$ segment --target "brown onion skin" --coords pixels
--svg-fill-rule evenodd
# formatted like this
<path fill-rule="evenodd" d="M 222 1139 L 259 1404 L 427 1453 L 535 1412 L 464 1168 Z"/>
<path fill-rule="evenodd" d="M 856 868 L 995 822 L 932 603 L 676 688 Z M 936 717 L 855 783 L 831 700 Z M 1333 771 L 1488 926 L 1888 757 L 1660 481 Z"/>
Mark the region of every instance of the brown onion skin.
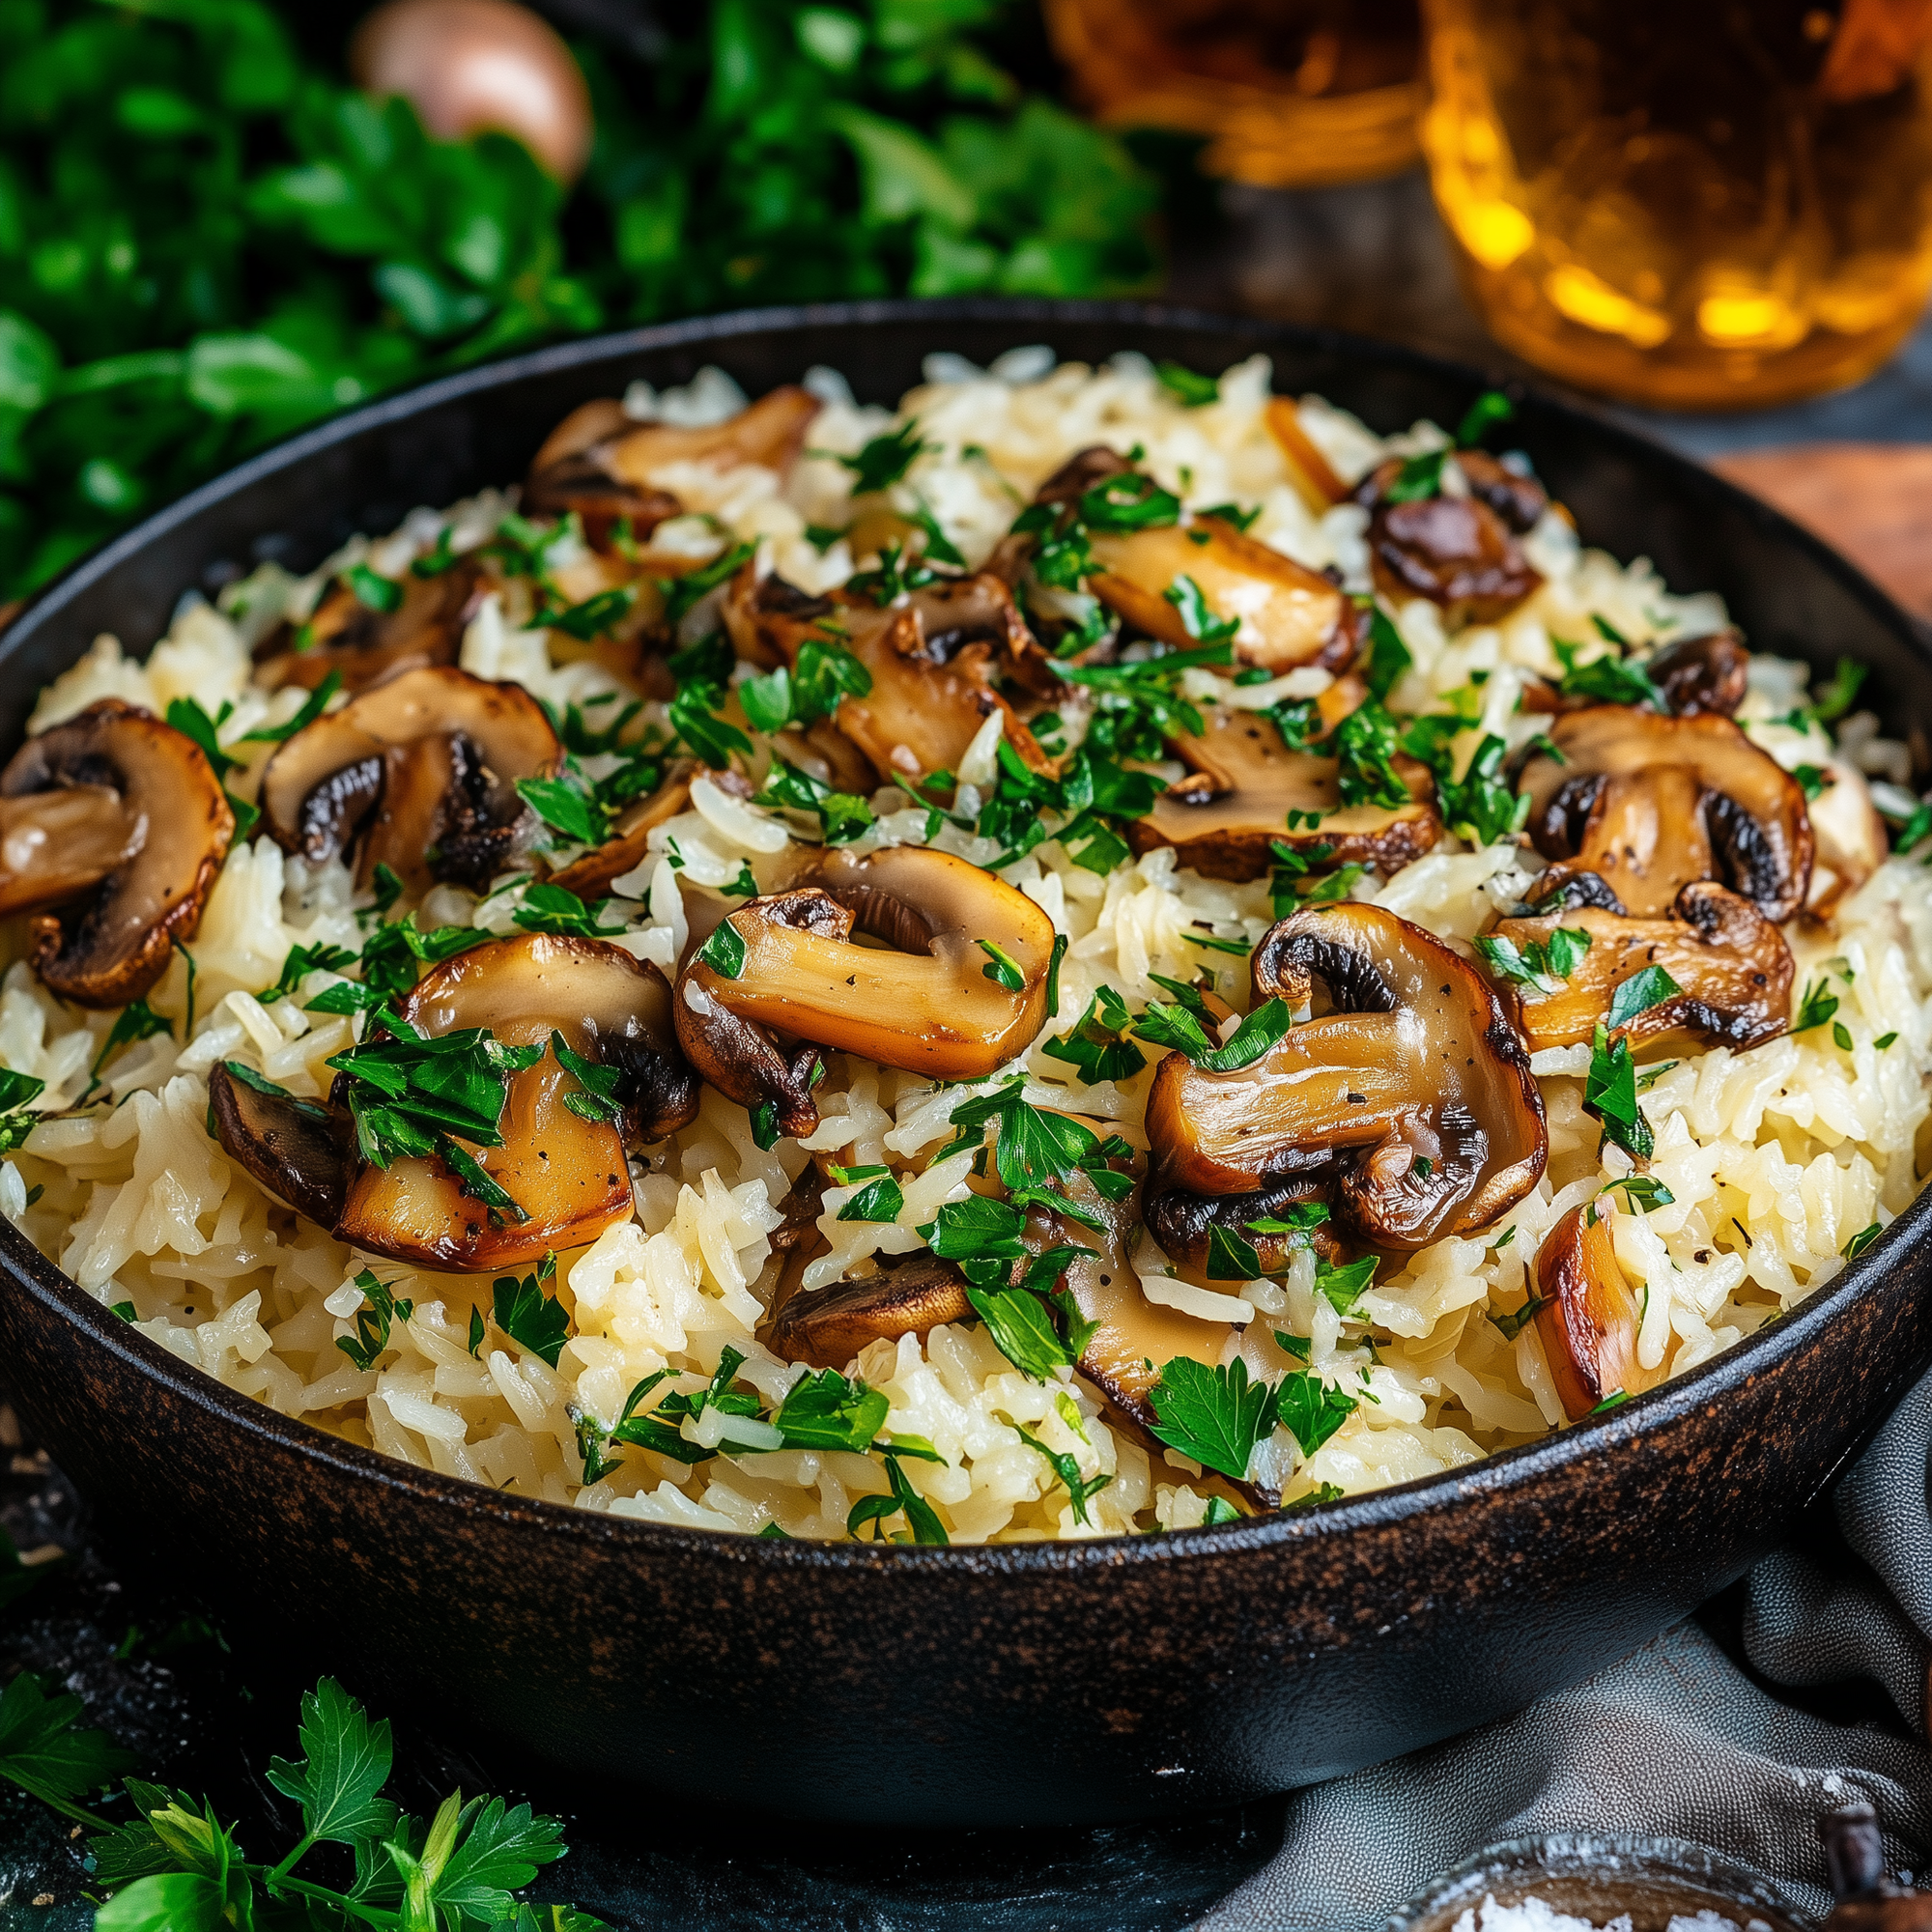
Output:
<path fill-rule="evenodd" d="M 358 85 L 376 96 L 398 95 L 412 101 L 429 133 L 441 140 L 459 140 L 489 129 L 504 132 L 523 142 L 546 171 L 567 185 L 577 179 L 588 159 L 594 129 L 587 84 L 565 43 L 544 20 L 512 0 L 390 0 L 364 19 L 350 44 L 350 69 Z"/>

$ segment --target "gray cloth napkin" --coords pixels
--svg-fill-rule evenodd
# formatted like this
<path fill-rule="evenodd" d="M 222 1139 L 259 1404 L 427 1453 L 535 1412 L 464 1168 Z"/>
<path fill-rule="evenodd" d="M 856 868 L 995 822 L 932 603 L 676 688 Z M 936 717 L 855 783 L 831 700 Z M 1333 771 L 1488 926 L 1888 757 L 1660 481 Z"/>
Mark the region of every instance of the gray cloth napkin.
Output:
<path fill-rule="evenodd" d="M 1510 1838 L 1573 1832 L 1623 1833 L 1695 1840 L 1755 1868 L 1821 1915 L 1830 1907 L 1815 1822 L 1825 1810 L 1862 1798 L 1877 1807 L 1892 1863 L 1919 1872 L 1932 1865 L 1932 1750 L 1928 1750 L 1927 1669 L 1932 1661 L 1932 1376 L 1912 1392 L 1839 1485 L 1823 1520 L 1760 1564 L 1747 1579 L 1737 1662 L 1701 1620 L 1680 1625 L 1596 1677 L 1463 1737 L 1293 1796 L 1279 1857 L 1199 1921 L 1199 1932 L 1378 1932 L 1390 1913 L 1470 1854 Z"/>

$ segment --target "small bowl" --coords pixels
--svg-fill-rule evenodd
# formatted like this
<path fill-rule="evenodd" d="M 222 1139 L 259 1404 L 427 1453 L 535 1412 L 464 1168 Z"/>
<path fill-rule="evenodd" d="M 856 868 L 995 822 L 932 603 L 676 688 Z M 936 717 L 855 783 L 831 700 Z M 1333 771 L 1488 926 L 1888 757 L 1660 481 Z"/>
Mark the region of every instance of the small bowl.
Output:
<path fill-rule="evenodd" d="M 1553 1909 L 1600 1926 L 1628 1914 L 1633 1932 L 1665 1932 L 1673 1917 L 1711 1911 L 1730 1919 L 1740 1932 L 1817 1932 L 1820 1922 L 1761 1875 L 1700 1845 L 1672 1839 L 1583 1834 L 1566 1834 L 1508 1841 L 1482 1851 L 1462 1862 L 1386 1921 L 1384 1932 L 1451 1932 L 1463 1912 L 1478 1911 L 1491 1896 L 1500 1905 L 1518 1905 L 1533 1895 Z"/>

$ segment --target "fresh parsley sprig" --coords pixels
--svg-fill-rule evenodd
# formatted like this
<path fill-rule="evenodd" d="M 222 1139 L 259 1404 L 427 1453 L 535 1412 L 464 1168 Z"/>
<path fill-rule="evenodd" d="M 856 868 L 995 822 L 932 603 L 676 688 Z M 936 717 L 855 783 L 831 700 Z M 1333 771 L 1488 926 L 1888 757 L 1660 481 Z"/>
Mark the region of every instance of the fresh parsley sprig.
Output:
<path fill-rule="evenodd" d="M 1548 996 L 1554 996 L 1575 971 L 1593 942 L 1588 929 L 1555 927 L 1545 941 L 1529 940 L 1520 950 L 1506 935 L 1480 935 L 1473 944 L 1498 980 L 1528 986 Z"/>
<path fill-rule="evenodd" d="M 1620 1032 L 1612 1037 L 1601 1020 L 1595 1026 L 1590 1067 L 1586 1078 L 1584 1107 L 1601 1121 L 1605 1140 L 1625 1150 L 1634 1160 L 1648 1161 L 1654 1150 L 1654 1133 L 1637 1101 L 1635 1075 L 1627 1036 Z"/>
<path fill-rule="evenodd" d="M 1158 1439 L 1197 1463 L 1239 1482 L 1244 1479 L 1255 1446 L 1271 1433 L 1277 1418 L 1278 1385 L 1251 1378 L 1245 1362 L 1238 1357 L 1230 1365 L 1211 1368 L 1185 1356 L 1166 1363 L 1150 1397 L 1156 1417 L 1151 1432 Z"/>
<path fill-rule="evenodd" d="M 1234 1072 L 1256 1062 L 1291 1031 L 1293 1013 L 1284 1001 L 1275 996 L 1243 1017 L 1225 1044 L 1216 1045 L 1206 1031 L 1202 1019 L 1184 1006 L 1151 1003 L 1133 1025 L 1136 1037 L 1157 1046 L 1180 1051 L 1208 1072 Z"/>
<path fill-rule="evenodd" d="M 388 1349 L 393 1321 L 409 1320 L 413 1312 L 412 1301 L 395 1297 L 389 1286 L 379 1279 L 371 1270 L 363 1269 L 355 1278 L 355 1286 L 363 1292 L 363 1303 L 355 1317 L 355 1335 L 337 1337 L 336 1346 L 362 1373 L 372 1372 L 379 1357 Z"/>

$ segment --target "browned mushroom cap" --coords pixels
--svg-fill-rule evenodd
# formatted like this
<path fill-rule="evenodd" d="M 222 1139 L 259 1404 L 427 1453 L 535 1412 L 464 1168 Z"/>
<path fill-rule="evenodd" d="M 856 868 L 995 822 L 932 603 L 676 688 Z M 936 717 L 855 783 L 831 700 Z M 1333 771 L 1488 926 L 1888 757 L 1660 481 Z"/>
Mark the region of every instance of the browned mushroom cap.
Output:
<path fill-rule="evenodd" d="M 773 1319 L 768 1331 L 768 1345 L 781 1358 L 820 1368 L 842 1369 L 873 1340 L 894 1340 L 910 1333 L 923 1336 L 937 1325 L 975 1319 L 964 1277 L 952 1263 L 922 1251 L 862 1279 L 841 1281 L 790 1296 Z"/>
<path fill-rule="evenodd" d="M 1512 531 L 1521 534 L 1533 528 L 1548 505 L 1548 494 L 1533 476 L 1520 473 L 1480 448 L 1458 450 L 1455 458 L 1472 497 L 1489 507 Z"/>
<path fill-rule="evenodd" d="M 1312 514 L 1319 516 L 1349 498 L 1349 488 L 1307 434 L 1301 422 L 1297 406 L 1292 398 L 1272 397 L 1265 410 L 1265 422 L 1269 433 L 1285 460 L 1293 485 Z"/>
<path fill-rule="evenodd" d="M 209 1075 L 210 1119 L 218 1143 L 263 1188 L 325 1229 L 333 1231 L 340 1222 L 355 1164 L 354 1130 L 346 1110 L 297 1097 L 237 1063 L 218 1063 Z"/>
<path fill-rule="evenodd" d="M 402 594 L 398 608 L 385 612 L 363 602 L 347 582 L 335 582 L 304 626 L 284 623 L 270 633 L 255 649 L 255 683 L 270 688 L 295 686 L 314 690 L 333 671 L 340 673 L 343 688 L 354 694 L 404 668 L 456 663 L 465 630 L 480 604 L 486 587 L 480 562 L 468 556 L 445 571 L 424 579 L 411 572 L 398 582 Z"/>
<path fill-rule="evenodd" d="M 405 671 L 310 724 L 279 746 L 264 769 L 260 797 L 265 826 L 284 848 L 319 863 L 361 841 L 359 874 L 366 882 L 378 863 L 389 865 L 415 897 L 437 877 L 482 888 L 534 828 L 535 820 L 516 789 L 517 781 L 554 773 L 561 767 L 562 750 L 541 706 L 519 685 L 484 681 L 451 666 Z"/>
<path fill-rule="evenodd" d="M 1624 705 L 1595 705 L 1557 717 L 1548 734 L 1561 757 L 1539 752 L 1523 766 L 1518 788 L 1530 799 L 1529 831 L 1546 857 L 1577 864 L 1553 867 L 1531 895 L 1537 898 L 1577 871 L 1597 871 L 1631 912 L 1662 913 L 1690 879 L 1715 876 L 1756 903 L 1767 918 L 1781 923 L 1804 902 L 1815 846 L 1803 788 L 1729 719 L 1709 714 L 1670 719 Z"/>
<path fill-rule="evenodd" d="M 538 1064 L 508 1077 L 498 1148 L 469 1151 L 528 1218 L 497 1226 L 438 1158 L 412 1157 L 360 1170 L 351 1184 L 336 1237 L 363 1250 L 444 1271 L 480 1272 L 534 1261 L 548 1252 L 582 1245 L 632 1212 L 633 1199 L 622 1136 L 616 1127 L 580 1115 L 566 1104 L 580 1085 L 548 1049 Z M 654 969 L 608 942 L 532 934 L 484 944 L 437 965 L 399 1006 L 401 1016 L 431 1037 L 482 1026 L 508 1046 L 547 1043 L 554 1029 L 578 1055 L 625 1070 L 617 1097 L 644 1117 L 639 1137 L 658 1138 L 696 1118 L 697 1084 L 680 1064 L 668 1023 L 668 989 Z"/>
<path fill-rule="evenodd" d="M 818 1119 L 810 1094 L 820 1046 L 849 1051 L 878 1063 L 950 1080 L 984 1078 L 1027 1048 L 1045 1020 L 1045 983 L 1055 937 L 1051 922 L 1025 895 L 965 860 L 924 847 L 896 847 L 858 859 L 843 851 L 823 854 L 808 887 L 750 901 L 726 918 L 736 945 L 720 948 L 716 932 L 679 976 L 673 1004 L 678 1037 L 693 1065 L 722 1093 L 752 1109 L 771 1105 L 785 1135 L 809 1134 Z M 741 946 L 743 956 L 728 974 L 712 960 L 729 959 Z M 852 945 L 854 926 L 882 947 Z"/>
<path fill-rule="evenodd" d="M 1293 1008 L 1306 1003 L 1319 980 L 1333 1010 L 1295 1026 L 1261 1059 L 1235 1072 L 1209 1072 L 1177 1051 L 1157 1067 L 1145 1117 L 1158 1186 L 1209 1195 L 1244 1194 L 1281 1176 L 1324 1171 L 1333 1176 L 1335 1216 L 1343 1229 L 1378 1247 L 1409 1249 L 1488 1226 L 1532 1187 L 1546 1164 L 1547 1141 L 1542 1102 L 1520 1039 L 1492 991 L 1471 967 L 1427 931 L 1378 907 L 1353 902 L 1306 908 L 1276 923 L 1254 951 L 1252 970 L 1257 1000 L 1280 996 Z"/>
<path fill-rule="evenodd" d="M 821 405 L 805 389 L 785 384 L 725 421 L 701 428 L 681 428 L 654 421 L 637 422 L 617 403 L 607 401 L 582 405 L 552 433 L 533 463 L 523 498 L 527 514 L 555 514 L 577 510 L 593 541 L 602 544 L 619 518 L 628 518 L 639 536 L 681 510 L 677 499 L 650 481 L 654 471 L 684 461 L 723 469 L 750 464 L 785 471 L 802 447 L 807 428 Z"/>
<path fill-rule="evenodd" d="M 1748 653 L 1739 633 L 1732 627 L 1703 636 L 1678 641 L 1661 649 L 1644 662 L 1643 668 L 1660 691 L 1669 710 L 1678 716 L 1733 715 L 1747 692 Z"/>
<path fill-rule="evenodd" d="M 1208 877 L 1242 881 L 1266 876 L 1275 861 L 1270 847 L 1280 841 L 1304 851 L 1325 846 L 1324 865 L 1370 864 L 1391 872 L 1428 851 L 1441 837 L 1433 779 L 1425 765 L 1398 754 L 1394 770 L 1409 788 L 1412 804 L 1397 808 L 1340 805 L 1338 760 L 1287 748 L 1277 725 L 1266 714 L 1217 707 L 1204 713 L 1204 734 L 1173 739 L 1170 747 L 1194 774 L 1166 789 L 1147 815 L 1131 822 L 1129 836 L 1137 852 L 1172 844 L 1182 864 Z M 1297 814 L 1321 814 L 1321 823 L 1311 831 Z"/>
<path fill-rule="evenodd" d="M 1552 993 L 1527 983 L 1506 989 L 1517 1004 L 1519 1024 L 1530 1051 L 1590 1042 L 1597 1023 L 1606 1021 L 1617 987 L 1652 966 L 1663 969 L 1682 990 L 1617 1028 L 1635 1056 L 1720 1045 L 1742 1052 L 1778 1035 L 1788 1025 L 1793 961 L 1781 932 L 1749 902 L 1710 880 L 1683 887 L 1670 919 L 1632 919 L 1595 908 L 1498 923 L 1493 935 L 1521 949 L 1547 940 L 1558 926 L 1588 933 L 1591 947 Z"/>
<path fill-rule="evenodd" d="M 613 881 L 642 864 L 647 856 L 650 832 L 688 809 L 692 781 L 702 770 L 696 760 L 679 758 L 670 761 L 660 783 L 648 795 L 632 803 L 618 818 L 608 840 L 584 853 L 553 876 L 554 883 L 588 902 L 608 893 Z"/>
<path fill-rule="evenodd" d="M 1007 741 L 1031 768 L 1044 772 L 1051 766 L 1019 713 L 991 680 L 995 670 L 1024 684 L 1039 684 L 1044 661 L 1004 581 L 988 573 L 933 582 L 884 608 L 843 592 L 816 600 L 771 577 L 759 582 L 749 564 L 726 590 L 723 617 L 740 655 L 794 666 L 807 641 L 842 646 L 858 660 L 872 680 L 869 693 L 842 698 L 835 715 L 837 726 L 881 775 L 917 778 L 936 771 L 954 772 L 988 715 L 1003 712 Z"/>
<path fill-rule="evenodd" d="M 193 933 L 233 835 L 234 815 L 207 758 L 194 743 L 146 711 L 105 698 L 25 743 L 0 774 L 0 899 L 9 911 L 36 911 L 31 929 L 31 962 L 44 983 L 61 997 L 93 1009 L 118 1008 L 145 995 L 166 971 L 174 943 Z"/>
<path fill-rule="evenodd" d="M 1612 1394 L 1636 1395 L 1662 1381 L 1666 1368 L 1644 1369 L 1636 1359 L 1641 1305 L 1616 1257 L 1611 1223 L 1587 1205 L 1570 1210 L 1544 1239 L 1536 1261 L 1536 1293 L 1542 1303 L 1534 1319 L 1558 1397 L 1570 1421 L 1577 1420 Z"/>
<path fill-rule="evenodd" d="M 1357 490 L 1357 499 L 1371 506 L 1369 537 L 1374 577 L 1379 590 L 1393 599 L 1423 598 L 1440 605 L 1451 628 L 1465 622 L 1492 622 L 1515 609 L 1541 586 L 1544 579 L 1528 562 L 1515 534 L 1492 506 L 1475 497 L 1435 496 L 1411 501 L 1386 502 L 1384 494 L 1402 469 L 1401 459 L 1392 459 L 1378 468 Z"/>

